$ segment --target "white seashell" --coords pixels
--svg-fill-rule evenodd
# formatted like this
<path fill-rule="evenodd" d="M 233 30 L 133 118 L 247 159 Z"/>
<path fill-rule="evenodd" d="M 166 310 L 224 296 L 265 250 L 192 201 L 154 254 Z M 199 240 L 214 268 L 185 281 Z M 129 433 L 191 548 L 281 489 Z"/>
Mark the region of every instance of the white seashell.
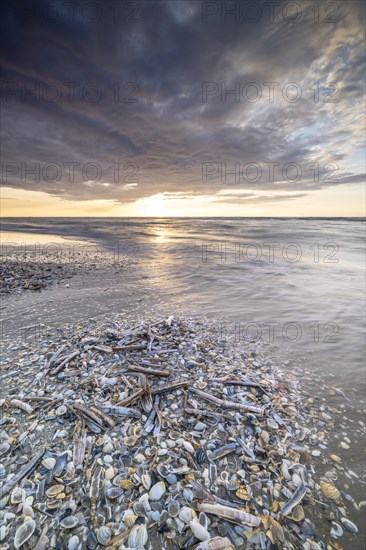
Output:
<path fill-rule="evenodd" d="M 130 534 L 128 538 L 128 546 L 132 548 L 143 548 L 147 542 L 148 538 L 148 534 L 147 529 L 145 524 L 140 525 L 134 525 L 131 530 Z"/>
<path fill-rule="evenodd" d="M 32 535 L 35 529 L 36 525 L 34 520 L 30 519 L 24 523 L 17 529 L 14 540 L 14 548 L 17 549 L 21 547 Z"/>
<path fill-rule="evenodd" d="M 105 470 L 105 474 L 104 475 L 106 480 L 110 480 L 114 478 L 115 474 L 115 471 L 113 467 L 111 466 Z"/>
<path fill-rule="evenodd" d="M 194 448 L 190 442 L 186 441 L 184 441 L 183 444 L 184 447 L 190 454 L 194 455 L 195 453 Z"/>
<path fill-rule="evenodd" d="M 186 506 L 184 507 L 182 507 L 179 513 L 179 519 L 185 523 L 188 524 L 196 517 L 196 514 L 194 510 Z"/>
<path fill-rule="evenodd" d="M 149 474 L 144 474 L 141 476 L 141 480 L 143 485 L 146 490 L 149 490 L 151 487 L 151 478 Z"/>
<path fill-rule="evenodd" d="M 74 535 L 69 539 L 68 544 L 68 550 L 77 550 L 78 548 L 80 543 L 79 538 L 75 535 Z"/>
<path fill-rule="evenodd" d="M 189 524 L 191 529 L 194 536 L 201 541 L 206 541 L 210 539 L 210 535 L 206 528 L 197 521 L 191 521 Z"/>
<path fill-rule="evenodd" d="M 166 491 L 166 486 L 164 482 L 158 482 L 151 488 L 149 492 L 149 496 L 150 500 L 155 501 L 160 500 L 160 499 Z"/>
<path fill-rule="evenodd" d="M 110 540 L 111 540 L 112 533 L 111 529 L 106 526 L 102 526 L 97 530 L 96 535 L 98 541 L 101 545 L 106 546 L 108 545 Z"/>

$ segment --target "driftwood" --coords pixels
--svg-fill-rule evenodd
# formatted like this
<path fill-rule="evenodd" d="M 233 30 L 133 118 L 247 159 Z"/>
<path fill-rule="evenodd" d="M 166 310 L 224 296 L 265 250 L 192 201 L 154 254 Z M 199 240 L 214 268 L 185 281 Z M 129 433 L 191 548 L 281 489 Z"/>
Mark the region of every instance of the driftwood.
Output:
<path fill-rule="evenodd" d="M 239 410 L 244 412 L 247 411 L 262 415 L 264 414 L 264 409 L 262 408 L 251 406 L 220 399 L 216 397 L 201 390 L 194 388 L 189 388 L 189 391 L 199 396 L 203 399 L 212 403 L 219 407 L 229 409 L 234 409 Z"/>

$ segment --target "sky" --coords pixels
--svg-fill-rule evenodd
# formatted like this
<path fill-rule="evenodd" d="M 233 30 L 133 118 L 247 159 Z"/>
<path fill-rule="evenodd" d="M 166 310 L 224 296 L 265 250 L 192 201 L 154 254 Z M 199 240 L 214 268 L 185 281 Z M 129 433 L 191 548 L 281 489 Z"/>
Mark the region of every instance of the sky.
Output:
<path fill-rule="evenodd" d="M 365 216 L 365 31 L 365 9 L 363 1 L 353 0 L 330 2 L 265 0 L 247 1 L 153 0 L 138 1 L 102 0 L 3 0 L 1 8 L 1 216 Z"/>

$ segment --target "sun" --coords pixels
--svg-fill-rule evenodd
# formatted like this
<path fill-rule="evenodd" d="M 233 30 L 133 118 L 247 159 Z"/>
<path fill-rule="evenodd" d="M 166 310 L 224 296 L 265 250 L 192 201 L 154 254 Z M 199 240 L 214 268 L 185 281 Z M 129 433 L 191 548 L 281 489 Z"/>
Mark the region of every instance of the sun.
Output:
<path fill-rule="evenodd" d="M 140 199 L 135 202 L 136 211 L 137 215 L 149 217 L 149 216 L 158 217 L 167 217 L 173 215 L 171 210 L 168 205 L 168 201 L 164 199 L 164 195 L 161 193 L 144 198 Z"/>

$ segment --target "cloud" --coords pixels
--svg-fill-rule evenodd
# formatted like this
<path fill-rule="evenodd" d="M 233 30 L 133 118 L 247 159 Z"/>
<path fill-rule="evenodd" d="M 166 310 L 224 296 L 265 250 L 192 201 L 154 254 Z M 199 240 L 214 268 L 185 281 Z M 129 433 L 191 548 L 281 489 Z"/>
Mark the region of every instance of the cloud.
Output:
<path fill-rule="evenodd" d="M 210 196 L 219 203 L 230 199 L 219 195 L 222 186 L 269 192 L 265 200 L 290 200 L 313 190 L 362 181 L 362 175 L 354 171 L 354 155 L 363 148 L 364 116 L 364 45 L 363 36 L 364 10 L 358 1 L 337 2 L 338 23 L 323 22 L 328 14 L 323 10 L 317 24 L 303 2 L 301 20 L 294 24 L 282 16 L 288 2 L 279 2 L 273 24 L 264 15 L 255 23 L 227 15 L 226 22 L 221 21 L 221 3 L 217 2 L 218 13 L 202 22 L 202 2 L 194 0 L 151 2 L 92 2 L 100 11 L 82 10 L 83 3 L 76 4 L 71 18 L 69 2 L 57 0 L 51 13 L 50 2 L 30 0 L 22 3 L 6 2 L 2 26 L 3 71 L 2 92 L 3 183 L 12 188 L 46 192 L 51 196 L 77 201 L 88 199 L 129 203 L 158 193 L 191 196 Z M 255 163 L 261 166 L 276 163 L 277 177 L 275 181 L 265 173 L 257 183 L 244 177 L 246 166 Z M 203 181 L 202 175 L 204 163 L 220 165 L 220 173 Z M 238 194 L 234 200 L 260 202 L 265 198 L 257 194 L 248 197 Z M 290 164 L 301 166 L 301 179 L 293 179 Z M 239 163 L 239 183 L 235 175 L 223 177 Z M 265 1 L 256 2 L 265 15 Z M 204 102 L 202 91 L 211 91 Z M 302 96 L 295 103 L 294 98 L 300 91 Z M 327 177 L 336 170 L 338 177 Z M 70 163 L 75 163 L 71 178 Z"/>

